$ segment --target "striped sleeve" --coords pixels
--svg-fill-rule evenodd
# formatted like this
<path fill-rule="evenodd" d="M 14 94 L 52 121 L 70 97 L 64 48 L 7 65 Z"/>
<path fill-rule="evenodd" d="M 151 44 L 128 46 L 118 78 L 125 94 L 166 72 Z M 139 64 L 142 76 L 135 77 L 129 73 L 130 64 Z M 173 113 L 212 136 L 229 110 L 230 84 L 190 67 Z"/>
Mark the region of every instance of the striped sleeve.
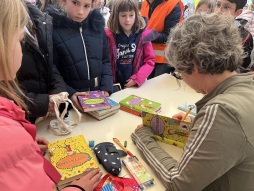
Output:
<path fill-rule="evenodd" d="M 153 138 L 153 134 L 150 128 L 144 127 L 132 134 L 133 141 L 144 155 L 154 170 L 161 176 L 161 180 L 165 183 L 170 191 L 180 191 L 185 190 L 192 191 L 202 190 L 214 180 L 224 174 L 227 170 L 231 168 L 232 157 L 236 155 L 235 151 L 227 148 L 234 146 L 238 147 L 239 141 L 233 140 L 227 135 L 233 130 L 229 128 L 237 122 L 234 116 L 224 108 L 218 104 L 214 104 L 202 109 L 196 117 L 194 121 L 192 130 L 182 156 L 179 162 L 175 161 L 169 154 L 162 149 L 160 147 Z M 224 117 L 217 117 L 220 112 L 226 113 Z M 236 127 L 234 130 L 237 131 Z M 230 122 L 233 124 L 228 124 Z"/>

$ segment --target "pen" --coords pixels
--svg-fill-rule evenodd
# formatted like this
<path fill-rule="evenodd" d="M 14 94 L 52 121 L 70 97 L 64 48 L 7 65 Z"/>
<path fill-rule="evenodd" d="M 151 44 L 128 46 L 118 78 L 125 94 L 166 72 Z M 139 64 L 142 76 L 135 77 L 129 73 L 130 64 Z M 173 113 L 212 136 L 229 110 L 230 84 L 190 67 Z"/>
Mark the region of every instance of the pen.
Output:
<path fill-rule="evenodd" d="M 193 105 L 189 105 L 189 108 L 185 114 L 182 119 L 183 122 L 191 111 L 193 109 L 194 109 L 195 106 Z"/>
<path fill-rule="evenodd" d="M 185 114 L 182 119 L 183 122 L 191 111 L 191 108 L 189 108 Z"/>
<path fill-rule="evenodd" d="M 122 148 L 124 152 L 125 152 L 130 156 L 134 156 L 131 152 L 124 147 L 117 138 L 113 138 L 113 140 L 116 144 Z"/>

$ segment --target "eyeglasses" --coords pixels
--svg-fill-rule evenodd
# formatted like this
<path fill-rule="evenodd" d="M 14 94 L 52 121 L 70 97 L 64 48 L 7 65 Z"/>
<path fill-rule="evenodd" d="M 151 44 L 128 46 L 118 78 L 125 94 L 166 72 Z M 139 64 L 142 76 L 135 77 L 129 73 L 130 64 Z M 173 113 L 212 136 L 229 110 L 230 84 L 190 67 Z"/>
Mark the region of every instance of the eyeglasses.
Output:
<path fill-rule="evenodd" d="M 175 70 L 172 74 L 172 77 L 173 75 L 176 79 L 181 80 L 182 80 L 182 77 L 180 72 L 176 71 Z"/>
<path fill-rule="evenodd" d="M 182 78 L 181 73 L 175 70 L 173 73 L 170 74 L 176 78 L 176 81 L 179 87 L 181 87 L 181 82 Z"/>

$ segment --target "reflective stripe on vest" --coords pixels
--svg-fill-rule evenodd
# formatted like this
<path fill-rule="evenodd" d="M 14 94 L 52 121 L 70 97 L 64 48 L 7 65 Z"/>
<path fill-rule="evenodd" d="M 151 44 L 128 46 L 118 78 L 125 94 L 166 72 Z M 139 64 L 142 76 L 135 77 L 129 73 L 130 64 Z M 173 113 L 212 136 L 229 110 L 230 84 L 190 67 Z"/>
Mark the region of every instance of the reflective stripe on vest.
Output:
<path fill-rule="evenodd" d="M 166 59 L 165 58 L 165 52 L 166 44 L 158 44 L 152 43 L 153 48 L 155 56 L 155 63 L 167 63 Z"/>

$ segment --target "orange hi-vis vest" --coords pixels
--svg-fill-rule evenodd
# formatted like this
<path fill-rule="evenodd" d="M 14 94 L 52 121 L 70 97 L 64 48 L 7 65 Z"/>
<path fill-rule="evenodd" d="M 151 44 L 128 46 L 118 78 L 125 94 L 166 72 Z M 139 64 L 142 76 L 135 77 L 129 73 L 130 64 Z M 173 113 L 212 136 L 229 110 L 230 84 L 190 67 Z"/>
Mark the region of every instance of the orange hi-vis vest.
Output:
<path fill-rule="evenodd" d="M 164 28 L 164 22 L 167 15 L 173 10 L 175 6 L 179 3 L 181 11 L 180 22 L 182 22 L 183 18 L 183 13 L 184 7 L 182 2 L 180 1 L 182 0 L 165 0 L 165 1 L 158 5 L 153 12 L 150 18 L 148 21 L 147 29 L 154 29 L 158 32 L 163 32 Z M 165 52 L 166 44 L 160 44 L 152 43 L 153 48 L 155 56 L 155 62 L 158 63 L 167 63 L 166 59 L 165 58 Z M 148 18 L 149 8 L 149 3 L 146 1 L 148 0 L 144 0 L 142 4 L 141 12 L 141 16 Z"/>

